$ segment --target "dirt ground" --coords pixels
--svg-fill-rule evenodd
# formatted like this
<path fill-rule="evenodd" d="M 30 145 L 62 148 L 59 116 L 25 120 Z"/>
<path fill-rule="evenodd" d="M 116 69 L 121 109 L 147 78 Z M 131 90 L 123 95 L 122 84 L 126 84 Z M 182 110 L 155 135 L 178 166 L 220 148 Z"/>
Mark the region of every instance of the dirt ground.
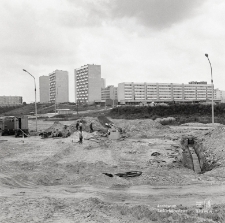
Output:
<path fill-rule="evenodd" d="M 49 223 L 95 222 L 110 223 L 122 223 L 177 222 L 225 222 L 225 162 L 223 149 L 225 138 L 225 131 L 221 125 L 217 126 L 194 124 L 179 126 L 164 126 L 151 120 L 111 120 L 115 125 L 125 130 L 125 137 L 119 140 L 111 140 L 96 133 L 84 132 L 84 144 L 78 144 L 78 132 L 74 132 L 69 138 L 52 138 L 42 139 L 38 136 L 33 136 L 26 138 L 15 138 L 11 136 L 0 136 L 0 223 L 44 222 Z M 214 156 L 219 156 L 221 165 L 214 169 L 203 174 L 198 174 L 188 169 L 183 167 L 181 160 L 181 151 L 180 140 L 182 136 L 191 134 L 203 139 L 205 148 Z M 119 177 L 113 174 L 127 172 L 128 171 L 142 171 L 142 176 L 126 178 Z M 52 126 L 54 122 L 38 120 L 38 130 L 44 130 Z M 35 121 L 30 119 L 29 124 L 30 130 L 35 129 Z M 72 125 L 74 121 L 59 122 L 65 125 Z M 102 173 L 110 173 L 114 177 L 110 177 Z"/>

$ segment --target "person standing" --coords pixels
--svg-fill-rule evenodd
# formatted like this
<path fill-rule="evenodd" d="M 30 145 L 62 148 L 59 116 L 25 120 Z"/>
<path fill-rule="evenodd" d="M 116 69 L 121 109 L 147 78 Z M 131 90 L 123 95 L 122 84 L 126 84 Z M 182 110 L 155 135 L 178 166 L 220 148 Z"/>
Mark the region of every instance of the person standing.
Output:
<path fill-rule="evenodd" d="M 82 130 L 81 132 L 80 130 L 79 135 L 79 144 L 82 144 L 83 140 Z"/>
<path fill-rule="evenodd" d="M 79 125 L 79 129 L 82 133 L 82 127 L 83 125 L 81 121 L 80 121 Z"/>
<path fill-rule="evenodd" d="M 77 121 L 76 125 L 76 129 L 78 132 L 79 126 L 79 121 Z"/>
<path fill-rule="evenodd" d="M 94 132 L 93 131 L 93 125 L 91 121 L 90 128 L 90 133 Z"/>

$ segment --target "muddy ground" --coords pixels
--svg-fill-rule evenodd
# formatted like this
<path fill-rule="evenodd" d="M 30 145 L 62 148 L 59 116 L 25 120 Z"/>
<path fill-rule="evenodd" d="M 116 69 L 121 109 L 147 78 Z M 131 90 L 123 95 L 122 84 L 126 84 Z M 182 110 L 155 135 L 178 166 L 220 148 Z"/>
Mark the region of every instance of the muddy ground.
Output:
<path fill-rule="evenodd" d="M 126 137 L 120 140 L 110 140 L 95 133 L 84 133 L 84 141 L 82 145 L 78 144 L 78 132 L 73 133 L 69 138 L 52 138 L 42 139 L 38 136 L 33 136 L 26 138 L 15 138 L 11 136 L 0 137 L 0 223 L 45 222 L 64 223 L 77 222 L 110 222 L 115 223 L 138 222 L 225 222 L 225 172 L 224 163 L 210 171 L 203 174 L 198 174 L 193 171 L 183 167 L 182 162 L 180 140 L 183 135 L 192 135 L 205 139 L 205 148 L 210 151 L 219 151 L 220 157 L 224 157 L 223 148 L 225 137 L 223 127 L 213 127 L 206 125 L 193 124 L 182 126 L 162 126 L 158 123 L 143 121 L 112 120 L 115 124 L 126 130 Z M 113 175 L 117 173 L 122 173 L 128 171 L 141 171 L 143 175 L 130 178 L 123 178 Z M 38 120 L 38 130 L 48 129 L 54 122 Z M 35 129 L 35 121 L 29 120 L 30 129 Z M 112 178 L 102 173 L 112 173 Z M 61 122 L 67 126 L 73 122 Z M 159 152 L 159 156 L 152 156 L 154 152 Z"/>

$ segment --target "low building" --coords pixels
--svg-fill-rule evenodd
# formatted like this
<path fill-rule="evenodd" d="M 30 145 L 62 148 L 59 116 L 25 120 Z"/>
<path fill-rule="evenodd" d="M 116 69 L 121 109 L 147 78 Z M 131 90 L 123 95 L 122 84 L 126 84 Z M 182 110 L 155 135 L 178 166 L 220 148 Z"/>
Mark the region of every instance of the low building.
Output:
<path fill-rule="evenodd" d="M 207 101 L 212 100 L 212 84 L 183 84 L 169 83 L 143 83 L 125 82 L 123 83 L 119 83 L 117 92 L 118 96 L 118 102 L 121 104 L 138 104 L 142 103 L 161 102 L 196 102 Z M 216 95 L 214 91 L 214 99 L 216 99 Z"/>
<path fill-rule="evenodd" d="M 221 103 L 225 103 L 225 91 L 221 90 L 220 91 L 217 87 L 217 89 L 214 89 L 215 99 L 216 97 L 216 99 L 221 101 Z"/>
<path fill-rule="evenodd" d="M 112 85 L 109 86 L 105 88 L 102 88 L 101 91 L 101 100 L 105 100 L 109 99 L 116 100 L 117 98 L 117 87 L 115 87 Z"/>
<path fill-rule="evenodd" d="M 63 114 L 64 115 L 69 114 L 73 114 L 73 111 L 69 109 L 57 109 L 58 114 Z"/>
<path fill-rule="evenodd" d="M 21 105 L 23 104 L 23 100 L 22 96 L 0 96 L 0 106 L 14 106 Z"/>

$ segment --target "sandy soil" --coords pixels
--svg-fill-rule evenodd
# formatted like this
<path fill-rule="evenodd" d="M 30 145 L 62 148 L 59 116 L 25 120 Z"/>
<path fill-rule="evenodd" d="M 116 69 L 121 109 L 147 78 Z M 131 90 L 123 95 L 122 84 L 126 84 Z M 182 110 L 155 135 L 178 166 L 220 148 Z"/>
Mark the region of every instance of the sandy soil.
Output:
<path fill-rule="evenodd" d="M 96 133 L 84 133 L 84 144 L 78 144 L 78 133 L 76 132 L 68 138 L 42 139 L 38 136 L 33 136 L 25 139 L 8 136 L 0 137 L 0 223 L 45 222 L 64 223 L 77 222 L 110 222 L 114 223 L 137 222 L 225 222 L 225 173 L 223 165 L 209 172 L 200 175 L 183 167 L 181 161 L 180 139 L 182 135 L 189 134 L 206 138 L 205 147 L 210 150 L 217 148 L 221 157 L 225 156 L 222 150 L 223 140 L 218 139 L 225 137 L 222 127 L 215 129 L 211 127 L 207 128 L 198 128 L 198 125 L 194 126 L 165 127 L 151 121 L 136 121 L 112 120 L 116 125 L 126 129 L 128 137 L 123 140 L 109 140 L 103 137 L 97 137 Z M 128 171 L 142 171 L 142 176 L 130 178 L 121 178 L 115 175 L 108 177 L 102 173 L 109 173 L 113 174 Z M 38 130 L 48 129 L 53 123 L 38 120 Z M 211 207 L 197 207 L 196 202 L 201 203 L 210 199 Z M 29 126 L 34 129 L 34 121 L 30 120 Z M 62 122 L 65 126 L 73 123 L 69 122 Z M 155 152 L 159 152 L 159 156 L 151 156 Z M 212 142 L 217 136 L 217 144 Z"/>

